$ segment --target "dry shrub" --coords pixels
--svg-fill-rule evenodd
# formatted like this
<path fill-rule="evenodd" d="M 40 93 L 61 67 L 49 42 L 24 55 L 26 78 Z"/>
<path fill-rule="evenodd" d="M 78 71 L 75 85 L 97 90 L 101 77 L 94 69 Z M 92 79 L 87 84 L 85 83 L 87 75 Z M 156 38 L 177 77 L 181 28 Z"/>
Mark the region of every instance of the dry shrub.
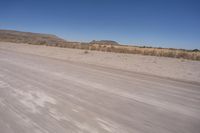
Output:
<path fill-rule="evenodd" d="M 199 60 L 200 62 L 200 51 L 197 49 L 192 50 L 188 50 L 169 48 L 164 48 L 158 47 L 160 48 L 155 48 L 143 46 L 140 47 L 136 46 L 130 46 L 120 45 L 115 43 L 111 41 L 102 41 L 101 40 L 99 45 L 95 43 L 99 43 L 98 41 L 94 41 L 93 43 L 87 43 L 73 42 L 69 42 L 52 35 L 45 34 L 29 33 L 25 32 L 10 31 L 0 30 L 0 41 L 8 42 L 21 43 L 25 43 L 37 45 L 43 45 L 60 47 L 67 48 L 71 48 L 82 49 L 86 50 L 84 53 L 88 53 L 86 51 L 88 50 L 92 50 L 103 51 L 121 53 L 134 54 L 138 54 L 156 56 L 169 57 L 186 59 L 195 60 Z"/>
<path fill-rule="evenodd" d="M 89 53 L 86 49 L 84 52 L 84 54 L 88 54 Z"/>

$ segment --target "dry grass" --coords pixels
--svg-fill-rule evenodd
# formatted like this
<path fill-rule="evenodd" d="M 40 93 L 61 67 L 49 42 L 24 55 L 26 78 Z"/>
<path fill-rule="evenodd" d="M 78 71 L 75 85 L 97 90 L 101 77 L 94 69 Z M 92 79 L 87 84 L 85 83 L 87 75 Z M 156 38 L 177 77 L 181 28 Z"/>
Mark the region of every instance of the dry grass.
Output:
<path fill-rule="evenodd" d="M 0 30 L 0 41 L 8 42 L 21 43 L 25 43 L 37 45 L 41 45 L 54 46 L 66 48 L 72 48 L 88 50 L 94 50 L 108 52 L 124 53 L 133 54 L 138 54 L 154 56 L 170 57 L 175 58 L 179 58 L 193 60 L 199 60 L 200 62 L 200 52 L 198 49 L 192 50 L 175 49 L 165 48 L 159 48 L 145 47 L 130 46 L 115 44 L 115 42 L 113 41 L 92 41 L 91 43 L 71 42 L 66 41 L 57 37 L 57 36 L 46 34 L 31 33 L 27 32 L 10 31 Z"/>
<path fill-rule="evenodd" d="M 196 50 L 195 51 L 189 50 L 174 49 L 162 48 L 147 48 L 132 46 L 114 45 L 109 46 L 95 45 L 90 45 L 89 48 L 91 50 L 103 51 L 108 52 L 124 53 L 133 54 L 138 54 L 154 56 L 168 57 L 177 58 L 187 59 L 194 60 L 200 60 L 200 52 Z"/>

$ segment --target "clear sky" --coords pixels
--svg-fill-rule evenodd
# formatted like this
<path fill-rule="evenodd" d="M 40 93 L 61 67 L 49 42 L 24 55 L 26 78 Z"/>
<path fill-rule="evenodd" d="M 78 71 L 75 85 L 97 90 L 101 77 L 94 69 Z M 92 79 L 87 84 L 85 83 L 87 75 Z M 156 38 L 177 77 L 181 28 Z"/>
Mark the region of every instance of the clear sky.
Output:
<path fill-rule="evenodd" d="M 162 47 L 170 47 L 191 49 L 200 48 L 200 0 L 0 0 L 0 29 L 10 29 L 24 31 L 37 32 L 55 34 L 67 40 L 80 41 L 103 40 L 114 40 L 124 44 L 132 44 Z"/>

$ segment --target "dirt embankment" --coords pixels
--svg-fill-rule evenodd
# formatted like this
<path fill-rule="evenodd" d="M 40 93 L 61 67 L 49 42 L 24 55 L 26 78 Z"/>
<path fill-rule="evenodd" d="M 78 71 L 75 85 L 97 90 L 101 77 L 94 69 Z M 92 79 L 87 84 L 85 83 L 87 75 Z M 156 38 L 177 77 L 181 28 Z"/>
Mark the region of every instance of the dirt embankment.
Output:
<path fill-rule="evenodd" d="M 3 49 L 11 50 L 20 52 L 33 54 L 37 55 L 50 57 L 58 59 L 67 60 L 71 61 L 84 63 L 104 66 L 109 67 L 126 70 L 143 73 L 177 79 L 191 81 L 200 82 L 200 62 L 198 61 L 194 61 L 182 59 L 170 58 L 164 57 L 148 56 L 140 55 L 115 53 L 95 51 L 87 51 L 78 49 L 74 49 L 54 47 L 39 45 L 18 44 L 14 43 L 0 42 L 0 48 Z"/>

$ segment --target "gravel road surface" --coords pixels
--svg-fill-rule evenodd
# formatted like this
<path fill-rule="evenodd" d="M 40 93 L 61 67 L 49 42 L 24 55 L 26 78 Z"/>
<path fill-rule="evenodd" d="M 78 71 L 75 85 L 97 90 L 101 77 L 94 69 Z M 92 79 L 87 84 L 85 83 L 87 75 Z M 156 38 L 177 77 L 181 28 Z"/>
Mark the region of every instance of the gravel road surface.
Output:
<path fill-rule="evenodd" d="M 0 49 L 0 133 L 200 133 L 200 84 L 169 79 L 127 71 L 74 62 L 67 61 L 30 54 L 23 53 Z"/>

